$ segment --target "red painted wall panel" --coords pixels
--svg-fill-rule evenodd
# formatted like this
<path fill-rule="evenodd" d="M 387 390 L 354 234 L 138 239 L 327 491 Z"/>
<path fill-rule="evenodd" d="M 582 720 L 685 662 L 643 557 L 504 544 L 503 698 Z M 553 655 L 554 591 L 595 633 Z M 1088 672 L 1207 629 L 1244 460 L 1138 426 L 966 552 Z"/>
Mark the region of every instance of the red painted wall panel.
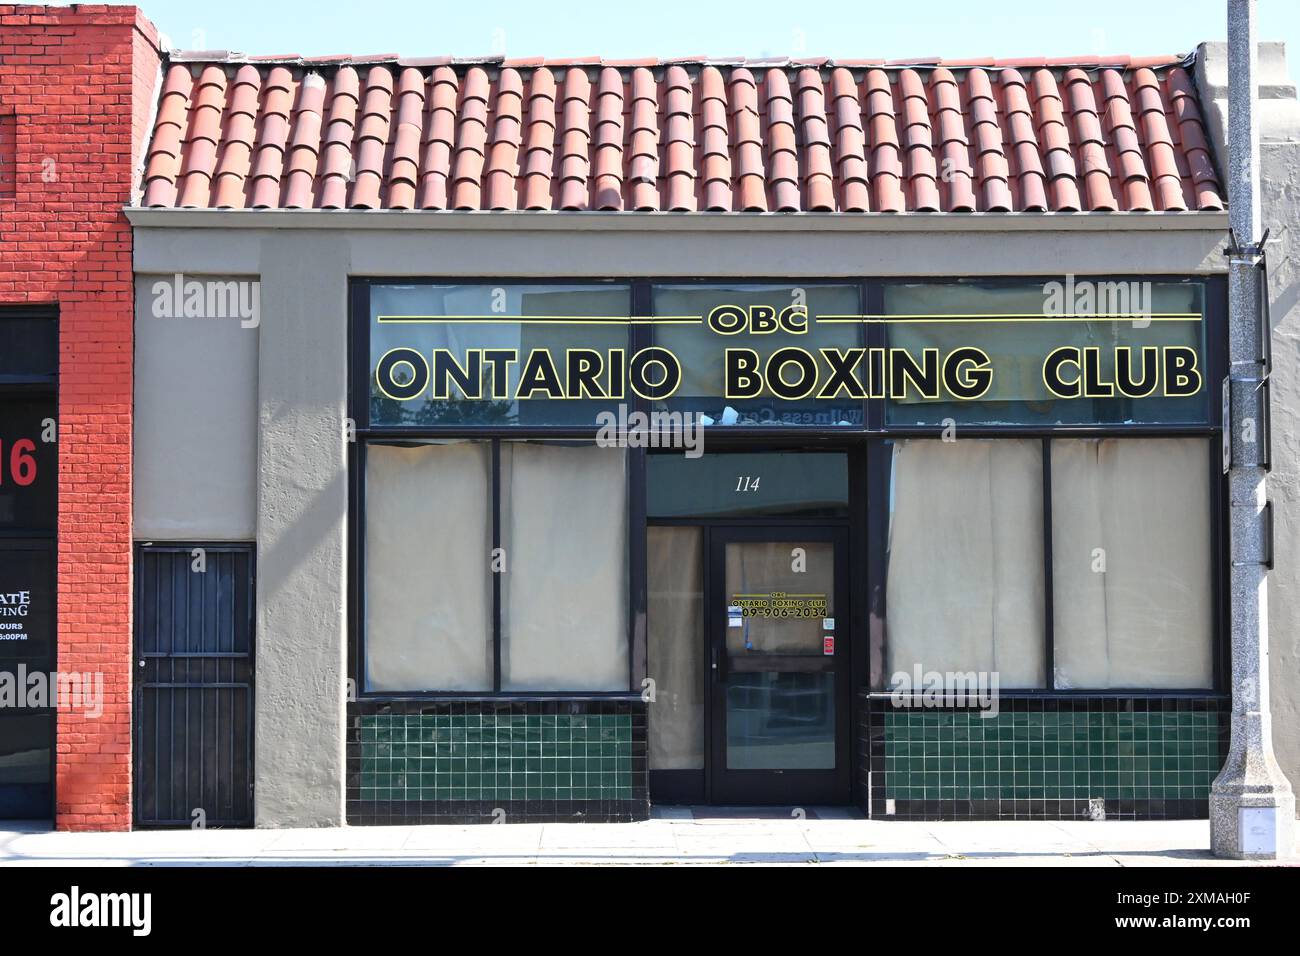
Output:
<path fill-rule="evenodd" d="M 104 709 L 97 719 L 72 711 L 58 713 L 56 817 L 60 829 L 128 829 L 131 821 L 130 709 L 132 668 L 131 491 L 133 292 L 130 228 L 121 209 L 131 200 L 139 154 L 147 128 L 159 62 L 157 34 L 135 7 L 84 4 L 58 8 L 0 4 L 0 115 L 13 115 L 14 179 L 10 197 L 0 191 L 0 304 L 57 304 L 60 324 L 58 582 L 58 668 L 103 673 Z"/>

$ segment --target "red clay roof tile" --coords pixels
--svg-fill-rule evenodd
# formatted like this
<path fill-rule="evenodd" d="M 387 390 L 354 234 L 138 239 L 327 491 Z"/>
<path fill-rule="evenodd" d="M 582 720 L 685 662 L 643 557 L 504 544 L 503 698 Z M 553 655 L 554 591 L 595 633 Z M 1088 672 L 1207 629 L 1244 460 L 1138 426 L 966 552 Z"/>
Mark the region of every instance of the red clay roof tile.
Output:
<path fill-rule="evenodd" d="M 257 86 L 245 83 L 236 86 L 232 100 L 232 107 L 227 117 L 215 173 L 213 205 L 219 208 L 243 208 L 245 204 L 245 188 L 251 169 L 251 145 L 254 141 L 257 92 Z M 242 98 L 245 102 L 241 108 L 236 105 Z"/>
<path fill-rule="evenodd" d="M 289 208 L 311 208 L 313 204 L 314 186 L 319 166 L 326 84 L 320 74 L 312 73 L 304 77 L 299 89 L 299 102 L 296 107 L 292 138 L 289 143 L 288 171 L 285 178 L 284 205 Z"/>
<path fill-rule="evenodd" d="M 1193 81 L 1174 57 L 911 59 L 886 67 L 878 60 L 691 58 L 656 60 L 347 57 L 251 59 L 220 53 L 175 55 L 166 69 L 143 177 L 143 205 L 151 207 L 708 211 L 934 212 L 1216 210 L 1225 205 Z"/>

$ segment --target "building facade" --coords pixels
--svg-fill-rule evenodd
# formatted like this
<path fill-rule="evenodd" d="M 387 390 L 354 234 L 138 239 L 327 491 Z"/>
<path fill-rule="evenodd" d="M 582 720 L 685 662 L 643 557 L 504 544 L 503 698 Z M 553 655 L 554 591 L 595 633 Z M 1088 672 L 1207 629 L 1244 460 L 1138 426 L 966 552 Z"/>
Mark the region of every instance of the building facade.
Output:
<path fill-rule="evenodd" d="M 115 734 L 126 804 L 109 820 L 65 818 L 62 775 L 56 796 L 62 825 L 314 825 L 646 817 L 651 803 L 855 805 L 877 818 L 1200 818 L 1228 745 L 1228 596 L 1221 384 L 1227 372 L 1222 50 L 1210 44 L 1183 58 L 1008 63 L 452 61 L 168 54 L 142 109 L 149 135 L 114 210 L 130 221 L 134 280 L 133 369 L 124 423 L 133 433 L 127 576 L 98 591 L 129 615 L 101 638 L 129 682 Z M 1292 616 L 1291 381 L 1279 346 L 1275 400 L 1277 616 Z M 1295 172 L 1295 98 L 1275 47 L 1277 81 L 1263 180 L 1281 201 Z M 1276 741 L 1288 773 L 1296 770 L 1293 630 L 1274 630 Z M 1285 234 L 1271 291 L 1280 343 L 1295 315 Z M 74 660 L 78 617 L 63 617 L 80 560 L 59 577 L 58 665 Z M 59 490 L 85 491 L 84 461 L 61 432 Z M 54 299 L 65 364 L 72 350 L 62 301 Z M 86 544 L 58 513 L 58 548 Z M 59 753 L 83 739 L 60 723 Z"/>

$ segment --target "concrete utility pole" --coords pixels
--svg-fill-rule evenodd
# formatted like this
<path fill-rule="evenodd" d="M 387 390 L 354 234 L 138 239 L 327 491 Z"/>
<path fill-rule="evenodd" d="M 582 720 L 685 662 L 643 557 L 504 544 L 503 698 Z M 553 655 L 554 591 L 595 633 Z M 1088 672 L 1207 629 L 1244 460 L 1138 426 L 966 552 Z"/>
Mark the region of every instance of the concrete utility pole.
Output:
<path fill-rule="evenodd" d="M 1266 449 L 1263 441 L 1267 394 L 1264 388 L 1266 343 L 1261 311 L 1263 279 L 1259 188 L 1258 58 L 1254 18 L 1255 0 L 1228 0 L 1229 89 L 1228 94 L 1229 212 L 1234 241 L 1229 257 L 1230 420 L 1223 422 L 1230 435 L 1231 463 L 1229 474 L 1231 542 L 1231 744 L 1226 763 L 1213 785 L 1210 800 L 1211 845 L 1216 856 L 1244 859 L 1277 860 L 1295 855 L 1295 798 L 1273 752 L 1269 706 L 1267 564 L 1273 543 L 1266 540 Z"/>

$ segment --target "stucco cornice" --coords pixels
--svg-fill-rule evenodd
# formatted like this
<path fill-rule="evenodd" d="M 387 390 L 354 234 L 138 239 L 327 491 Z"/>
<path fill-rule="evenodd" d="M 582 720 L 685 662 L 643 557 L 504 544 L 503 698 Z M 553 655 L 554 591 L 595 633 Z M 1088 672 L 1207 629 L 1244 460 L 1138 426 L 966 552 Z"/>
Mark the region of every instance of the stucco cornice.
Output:
<path fill-rule="evenodd" d="M 683 213 L 491 211 L 301 210 L 211 210 L 126 207 L 127 218 L 136 228 L 347 229 L 392 231 L 557 232 L 582 233 L 799 233 L 804 232 L 897 233 L 1128 232 L 1200 231 L 1208 234 L 1227 233 L 1228 213 L 1219 211 L 1096 213 L 862 213 Z"/>

